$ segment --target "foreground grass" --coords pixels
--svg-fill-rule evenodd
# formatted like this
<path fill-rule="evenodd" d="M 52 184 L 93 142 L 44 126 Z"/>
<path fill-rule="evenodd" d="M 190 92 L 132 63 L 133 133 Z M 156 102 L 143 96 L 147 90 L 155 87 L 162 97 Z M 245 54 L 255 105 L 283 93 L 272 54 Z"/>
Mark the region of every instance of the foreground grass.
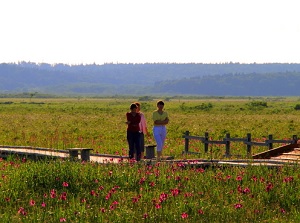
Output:
<path fill-rule="evenodd" d="M 300 188 L 300 178 L 298 166 L 269 169 L 265 167 L 229 168 L 215 168 L 211 169 L 191 168 L 181 163 L 171 165 L 167 164 L 159 164 L 151 166 L 135 163 L 105 164 L 72 162 L 65 160 L 35 162 L 22 159 L 9 158 L 10 160 L 0 160 L 1 173 L 0 184 L 0 216 L 1 222 L 299 222 L 300 218 L 299 208 Z"/>

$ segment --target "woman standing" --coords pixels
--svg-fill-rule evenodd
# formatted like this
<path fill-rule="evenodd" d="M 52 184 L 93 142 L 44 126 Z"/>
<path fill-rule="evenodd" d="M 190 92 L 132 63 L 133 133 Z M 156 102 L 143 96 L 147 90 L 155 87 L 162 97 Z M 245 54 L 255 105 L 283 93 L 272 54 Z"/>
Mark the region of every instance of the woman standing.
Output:
<path fill-rule="evenodd" d="M 128 112 L 126 113 L 127 123 L 126 121 L 127 127 L 127 139 L 129 147 L 129 158 L 132 159 L 134 158 L 134 154 L 136 151 L 136 160 L 139 161 L 141 156 L 140 141 L 140 132 L 139 124 L 141 120 L 141 117 L 139 113 L 137 113 L 137 105 L 133 103 L 133 104 L 130 105 L 130 112 Z"/>
<path fill-rule="evenodd" d="M 148 127 L 147 129 L 147 124 L 145 116 L 141 111 L 141 104 L 139 102 L 135 102 L 136 106 L 137 104 L 137 108 L 136 112 L 140 114 L 141 118 L 141 120 L 139 124 L 140 131 L 140 143 L 141 155 L 141 159 L 145 158 L 144 157 L 145 138 L 145 135 L 149 136 Z"/>
<path fill-rule="evenodd" d="M 161 160 L 162 152 L 164 145 L 164 144 L 166 137 L 167 132 L 166 130 L 166 126 L 169 122 L 168 112 L 167 114 L 167 112 L 163 110 L 164 106 L 164 102 L 162 101 L 158 101 L 157 104 L 157 110 L 153 112 L 152 118 L 153 118 L 154 125 L 153 129 L 153 133 L 157 146 L 157 160 L 159 161 Z"/>

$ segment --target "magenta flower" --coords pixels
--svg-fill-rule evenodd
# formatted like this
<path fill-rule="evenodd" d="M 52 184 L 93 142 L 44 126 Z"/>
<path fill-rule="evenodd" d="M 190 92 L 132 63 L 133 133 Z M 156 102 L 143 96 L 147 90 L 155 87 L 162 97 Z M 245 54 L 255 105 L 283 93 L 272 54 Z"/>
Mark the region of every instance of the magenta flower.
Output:
<path fill-rule="evenodd" d="M 291 176 L 289 177 L 284 178 L 283 182 L 287 183 L 290 182 L 291 182 L 295 179 Z"/>
<path fill-rule="evenodd" d="M 180 190 L 176 188 L 175 189 L 171 189 L 172 196 L 177 196 L 180 192 Z"/>
<path fill-rule="evenodd" d="M 155 204 L 155 208 L 158 209 L 160 209 L 162 206 L 159 204 Z"/>
<path fill-rule="evenodd" d="M 139 180 L 139 184 L 143 184 L 145 182 L 146 178 L 144 177 L 143 177 Z"/>
<path fill-rule="evenodd" d="M 106 211 L 106 209 L 104 208 L 100 208 L 100 211 L 103 213 L 107 212 Z"/>
<path fill-rule="evenodd" d="M 134 197 L 133 199 L 132 197 L 132 201 L 133 203 L 137 203 L 139 200 L 139 198 L 138 197 Z"/>
<path fill-rule="evenodd" d="M 67 182 L 63 182 L 62 185 L 64 187 L 68 187 L 69 186 Z"/>
<path fill-rule="evenodd" d="M 252 176 L 252 180 L 256 182 L 258 179 L 256 176 Z"/>
<path fill-rule="evenodd" d="M 168 198 L 168 194 L 164 193 L 162 193 L 159 198 L 159 200 L 161 203 L 167 199 Z"/>
<path fill-rule="evenodd" d="M 155 182 L 151 182 L 148 184 L 152 187 L 156 186 L 155 185 Z"/>
<path fill-rule="evenodd" d="M 64 192 L 60 195 L 60 199 L 62 200 L 66 200 L 67 198 L 67 194 L 68 193 Z"/>
<path fill-rule="evenodd" d="M 176 176 L 175 179 L 176 181 L 180 181 L 181 179 L 181 177 L 180 176 Z"/>
<path fill-rule="evenodd" d="M 181 217 L 184 219 L 188 218 L 188 214 L 185 212 L 181 214 Z"/>
<path fill-rule="evenodd" d="M 51 198 L 55 198 L 56 196 L 56 192 L 53 188 L 50 192 L 50 196 Z"/>
<path fill-rule="evenodd" d="M 34 206 L 35 205 L 35 201 L 31 199 L 29 202 L 30 206 Z"/>
<path fill-rule="evenodd" d="M 226 176 L 226 180 L 228 180 L 232 178 L 232 176 L 228 175 Z"/>
<path fill-rule="evenodd" d="M 250 190 L 247 186 L 243 191 L 244 194 L 246 194 L 250 193 Z"/>
<path fill-rule="evenodd" d="M 143 215 L 143 219 L 146 219 L 150 216 L 146 213 L 144 214 Z"/>
<path fill-rule="evenodd" d="M 197 167 L 196 172 L 203 173 L 206 171 L 202 168 L 198 168 Z"/>
<path fill-rule="evenodd" d="M 90 193 L 91 195 L 92 196 L 98 196 L 98 194 L 93 190 L 92 189 Z"/>
<path fill-rule="evenodd" d="M 240 203 L 238 203 L 233 206 L 237 209 L 243 208 L 242 207 L 244 206 Z"/>
<path fill-rule="evenodd" d="M 20 207 L 18 211 L 18 214 L 21 214 L 25 216 L 27 215 L 27 213 L 23 207 Z"/>
<path fill-rule="evenodd" d="M 266 191 L 268 192 L 273 189 L 273 184 L 272 183 L 268 183 L 266 187 Z"/>
<path fill-rule="evenodd" d="M 241 181 L 242 180 L 242 176 L 238 175 L 236 178 L 237 181 Z"/>
<path fill-rule="evenodd" d="M 184 195 L 185 198 L 190 197 L 194 196 L 193 195 L 193 193 L 188 192 L 187 191 Z"/>
<path fill-rule="evenodd" d="M 44 207 L 46 207 L 46 203 L 44 202 L 42 202 L 41 206 Z"/>
<path fill-rule="evenodd" d="M 203 215 L 204 213 L 205 212 L 201 209 L 199 209 L 198 211 L 198 215 L 199 214 Z"/>
<path fill-rule="evenodd" d="M 286 213 L 285 209 L 281 208 L 280 211 L 281 213 L 285 214 Z"/>
<path fill-rule="evenodd" d="M 60 222 L 66 222 L 66 218 L 60 218 Z"/>

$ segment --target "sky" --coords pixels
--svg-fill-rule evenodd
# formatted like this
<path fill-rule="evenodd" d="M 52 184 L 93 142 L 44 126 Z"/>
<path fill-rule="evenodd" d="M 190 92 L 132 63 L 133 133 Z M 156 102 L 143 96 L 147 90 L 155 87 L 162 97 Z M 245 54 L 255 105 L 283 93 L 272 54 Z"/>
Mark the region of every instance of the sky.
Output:
<path fill-rule="evenodd" d="M 226 63 L 230 62 L 239 63 L 300 63 L 300 17 L 298 0 L 134 0 L 0 0 L 0 63 L 14 63 L 21 62 L 79 64 L 130 63 Z"/>

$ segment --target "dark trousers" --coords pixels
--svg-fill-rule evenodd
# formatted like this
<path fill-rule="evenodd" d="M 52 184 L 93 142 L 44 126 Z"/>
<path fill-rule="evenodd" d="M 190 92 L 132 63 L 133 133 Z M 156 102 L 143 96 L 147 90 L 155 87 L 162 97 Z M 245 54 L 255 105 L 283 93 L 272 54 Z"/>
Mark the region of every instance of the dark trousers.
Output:
<path fill-rule="evenodd" d="M 134 154 L 136 151 L 136 160 L 139 161 L 141 157 L 140 139 L 140 134 L 139 132 L 135 132 L 127 131 L 127 139 L 129 147 L 129 157 L 130 159 L 134 158 Z"/>

